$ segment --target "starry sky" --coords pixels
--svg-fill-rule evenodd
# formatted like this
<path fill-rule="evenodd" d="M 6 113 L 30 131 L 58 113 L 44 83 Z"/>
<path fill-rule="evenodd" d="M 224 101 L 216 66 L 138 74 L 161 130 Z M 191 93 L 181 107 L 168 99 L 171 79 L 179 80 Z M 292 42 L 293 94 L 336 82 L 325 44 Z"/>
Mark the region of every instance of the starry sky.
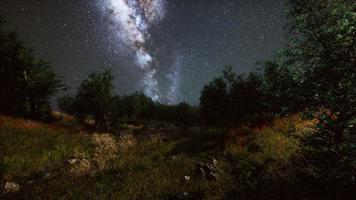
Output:
<path fill-rule="evenodd" d="M 225 64 L 232 64 L 236 73 L 247 73 L 257 68 L 256 62 L 271 58 L 276 50 L 284 46 L 286 42 L 286 8 L 285 1 L 279 0 L 141 0 L 143 2 L 159 2 L 159 4 L 147 3 L 136 10 L 133 3 L 127 5 L 135 15 L 136 28 L 122 22 L 123 13 L 122 6 L 118 2 L 123 0 L 1 0 L 0 7 L 0 13 L 9 23 L 11 29 L 16 30 L 22 40 L 33 46 L 37 55 L 42 58 L 52 61 L 54 70 L 61 76 L 64 83 L 74 90 L 89 73 L 95 70 L 112 69 L 115 79 L 116 93 L 121 95 L 128 94 L 138 90 L 152 89 L 146 93 L 154 98 L 157 93 L 157 100 L 163 103 L 177 103 L 183 101 L 193 104 L 198 104 L 200 92 L 204 85 L 220 74 Z M 134 33 L 136 29 L 142 33 L 144 40 L 140 40 L 140 35 Z M 142 64 L 139 56 L 147 58 Z M 142 19 L 144 26 L 140 26 L 137 22 Z M 131 2 L 141 2 L 138 0 L 127 0 Z M 150 13 L 142 13 L 151 10 L 145 8 L 152 8 Z"/>

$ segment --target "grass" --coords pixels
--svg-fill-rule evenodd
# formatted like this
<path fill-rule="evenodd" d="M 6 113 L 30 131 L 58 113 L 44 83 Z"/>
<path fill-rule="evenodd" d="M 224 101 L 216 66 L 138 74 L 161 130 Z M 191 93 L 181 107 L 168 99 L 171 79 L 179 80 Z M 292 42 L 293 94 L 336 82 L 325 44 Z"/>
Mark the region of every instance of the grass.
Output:
<path fill-rule="evenodd" d="M 78 146 L 85 148 L 90 143 L 84 135 L 72 133 L 65 129 L 56 128 L 43 124 L 31 121 L 2 117 L 0 117 L 0 135 L 1 157 L 0 164 L 3 171 L 3 179 L 10 179 L 16 176 L 24 176 L 35 171 L 39 171 L 46 167 L 49 168 L 55 164 L 64 160 L 72 154 L 74 148 Z"/>
<path fill-rule="evenodd" d="M 248 137 L 244 139 L 236 134 L 229 134 L 228 143 L 223 143 L 225 136 L 223 129 L 211 129 L 196 131 L 173 129 L 165 135 L 151 133 L 135 135 L 131 133 L 126 135 L 96 134 L 84 134 L 69 129 L 56 126 L 18 119 L 0 117 L 0 139 L 2 182 L 13 181 L 21 184 L 21 192 L 5 195 L 4 198 L 13 199 L 144 199 L 234 199 L 235 195 L 243 192 L 249 184 L 247 180 L 253 180 L 252 174 L 256 171 L 256 167 L 261 166 L 265 167 L 264 177 L 281 171 L 281 162 L 287 165 L 298 152 L 299 146 L 297 133 L 304 121 L 299 118 L 291 119 L 279 119 L 274 124 L 261 130 L 247 129 Z M 245 196 L 241 193 L 241 200 Z"/>

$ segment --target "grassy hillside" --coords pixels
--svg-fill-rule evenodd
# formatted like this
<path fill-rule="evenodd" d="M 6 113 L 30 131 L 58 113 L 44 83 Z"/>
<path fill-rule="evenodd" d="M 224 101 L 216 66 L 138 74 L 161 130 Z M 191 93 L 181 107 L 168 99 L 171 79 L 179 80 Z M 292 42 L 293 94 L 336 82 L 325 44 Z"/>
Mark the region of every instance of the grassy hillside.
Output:
<path fill-rule="evenodd" d="M 313 132 L 311 126 L 315 122 L 303 120 L 299 115 L 287 118 L 277 119 L 271 125 L 254 129 L 246 127 L 228 130 L 213 128 L 208 129 L 192 128 L 181 130 L 174 128 L 161 128 L 151 129 L 143 127 L 138 130 L 131 127 L 114 134 L 80 132 L 76 129 L 64 128 L 58 125 L 50 125 L 26 120 L 4 117 L 0 117 L 0 165 L 2 173 L 2 186 L 7 182 L 15 182 L 20 186 L 20 190 L 16 192 L 2 192 L 4 199 L 234 199 L 237 194 L 242 199 L 250 199 L 267 193 L 273 197 L 273 191 L 269 192 L 267 190 L 277 186 L 272 183 L 281 183 L 288 184 L 294 173 L 293 168 L 289 167 L 298 156 L 301 149 L 300 138 Z M 260 187 L 261 181 L 267 183 L 264 188 Z M 253 189 L 258 189 L 258 193 Z"/>

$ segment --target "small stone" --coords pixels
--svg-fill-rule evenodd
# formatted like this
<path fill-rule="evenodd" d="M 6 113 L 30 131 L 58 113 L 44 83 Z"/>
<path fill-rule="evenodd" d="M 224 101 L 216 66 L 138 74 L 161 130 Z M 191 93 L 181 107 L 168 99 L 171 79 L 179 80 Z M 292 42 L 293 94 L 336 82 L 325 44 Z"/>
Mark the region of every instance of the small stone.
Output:
<path fill-rule="evenodd" d="M 14 182 L 6 182 L 5 185 L 5 189 L 4 187 L 5 191 L 3 192 L 8 193 L 12 193 L 16 192 L 20 190 L 20 185 Z"/>
<path fill-rule="evenodd" d="M 51 175 L 49 172 L 46 172 L 45 174 L 44 172 L 43 179 L 49 178 Z"/>
<path fill-rule="evenodd" d="M 191 177 L 190 179 L 190 176 L 184 176 L 184 178 L 187 182 L 190 181 Z"/>
<path fill-rule="evenodd" d="M 78 159 L 69 159 L 67 162 L 70 164 L 74 164 L 77 163 Z"/>
<path fill-rule="evenodd" d="M 204 168 L 200 167 L 199 168 L 201 175 L 202 178 L 206 178 L 206 174 Z"/>
<path fill-rule="evenodd" d="M 218 162 L 215 158 L 213 158 L 213 162 L 214 166 L 216 166 Z"/>
<path fill-rule="evenodd" d="M 189 194 L 186 192 L 182 192 L 184 193 L 180 193 L 178 196 L 178 199 L 187 199 L 187 198 Z"/>

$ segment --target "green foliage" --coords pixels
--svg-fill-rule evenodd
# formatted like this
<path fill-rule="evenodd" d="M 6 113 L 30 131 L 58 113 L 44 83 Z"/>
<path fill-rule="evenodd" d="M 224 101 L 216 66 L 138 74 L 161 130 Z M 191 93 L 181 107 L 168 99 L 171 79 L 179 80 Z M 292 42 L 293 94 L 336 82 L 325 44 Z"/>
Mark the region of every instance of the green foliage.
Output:
<path fill-rule="evenodd" d="M 114 87 L 112 82 L 113 78 L 111 71 L 107 70 L 101 73 L 97 72 L 91 73 L 88 77 L 88 79 L 84 80 L 79 87 L 77 93 L 74 97 L 66 96 L 59 99 L 58 102 L 59 107 L 67 113 L 75 115 L 80 121 L 84 121 L 91 117 L 95 120 L 95 124 L 96 128 L 101 129 L 108 129 L 112 126 L 114 118 L 112 118 L 114 106 L 114 98 L 113 91 Z"/>
<path fill-rule="evenodd" d="M 177 105 L 164 105 L 154 101 L 141 92 L 136 92 L 130 95 L 122 96 L 112 94 L 114 87 L 112 82 L 113 78 L 110 71 L 105 71 L 102 73 L 95 72 L 89 75 L 88 79 L 84 80 L 80 86 L 75 96 L 65 96 L 58 99 L 58 105 L 61 110 L 76 117 L 81 122 L 85 122 L 89 119 L 94 119 L 95 121 L 96 128 L 101 129 L 116 129 L 124 126 L 120 123 L 131 122 L 137 122 L 157 120 L 174 124 L 178 126 L 192 126 L 199 123 L 198 109 L 189 105 L 184 102 Z"/>
<path fill-rule="evenodd" d="M 187 128 L 172 140 L 163 137 L 161 131 L 155 135 L 142 134 L 138 142 L 133 135 L 125 135 L 128 140 L 100 137 L 101 153 L 96 152 L 96 162 L 104 162 L 108 167 L 85 176 L 73 178 L 65 169 L 53 172 L 58 178 L 37 181 L 29 192 L 37 196 L 55 197 L 65 194 L 65 198 L 89 198 L 88 194 L 101 198 L 136 199 L 233 199 L 237 196 L 241 199 L 352 199 L 355 186 L 356 159 L 356 73 L 355 69 L 356 6 L 354 2 L 335 0 L 291 0 L 289 15 L 290 39 L 286 48 L 278 52 L 273 60 L 263 63 L 262 73 L 252 73 L 248 75 L 237 75 L 227 65 L 221 77 L 216 78 L 204 87 L 200 100 L 200 110 L 185 103 L 174 105 L 161 105 L 140 92 L 125 96 L 114 95 L 111 71 L 93 72 L 80 86 L 76 95 L 64 97 L 58 100 L 59 107 L 66 112 L 75 116 L 81 121 L 95 120 L 96 129 L 110 129 L 122 122 L 121 129 L 129 129 L 131 121 L 135 123 L 135 130 L 145 133 L 165 123 L 171 123 L 180 127 L 199 125 L 198 111 L 206 124 L 219 126 L 203 130 Z M 49 99 L 60 85 L 48 63 L 34 59 L 32 51 L 17 39 L 16 34 L 7 32 L 0 19 L 0 62 L 4 67 L 0 68 L 0 111 L 5 114 L 20 113 L 26 116 L 42 118 L 50 112 Z M 35 171 L 43 166 L 62 161 L 72 155 L 75 145 L 89 152 L 88 136 L 72 135 L 39 127 L 21 128 L 8 125 L 5 119 L 0 126 L 0 168 L 8 178 Z M 306 120 L 292 113 L 306 110 L 314 120 Z M 270 118 L 277 115 L 290 116 L 272 122 Z M 220 160 L 212 164 L 205 160 L 214 156 Z M 218 173 L 217 180 L 206 179 L 206 173 L 212 176 Z M 246 125 L 238 129 L 228 128 L 242 123 Z M 199 159 L 198 173 L 193 170 Z M 112 156 L 119 149 L 120 155 Z M 192 178 L 188 182 L 184 176 Z"/>
<path fill-rule="evenodd" d="M 65 96 L 57 99 L 58 106 L 61 110 L 66 112 L 70 114 L 74 114 L 75 112 L 75 108 L 76 110 L 75 106 L 74 101 L 75 103 L 75 98 L 71 96 Z"/>
<path fill-rule="evenodd" d="M 180 133 L 177 138 L 170 138 L 164 142 L 160 138 L 159 134 L 142 138 L 130 136 L 126 137 L 116 137 L 105 134 L 96 134 L 92 136 L 87 134 L 77 134 L 64 130 L 48 129 L 45 125 L 35 123 L 31 126 L 27 125 L 27 121 L 15 120 L 7 118 L 2 121 L 5 126 L 0 126 L 0 142 L 3 154 L 0 165 L 5 167 L 4 173 L 5 181 L 15 181 L 21 185 L 21 192 L 16 194 L 15 199 L 20 199 L 28 196 L 38 199 L 50 198 L 81 199 L 93 198 L 106 199 L 178 199 L 182 198 L 189 199 L 204 199 L 208 200 L 219 199 L 227 199 L 229 189 L 232 184 L 227 173 L 226 163 L 223 158 L 217 157 L 216 171 L 220 171 L 217 180 L 209 180 L 202 177 L 201 173 L 192 170 L 197 161 L 211 163 L 211 159 L 207 159 L 204 154 L 215 156 L 210 149 L 203 150 L 206 145 L 201 134 L 184 136 Z M 110 157 L 114 160 L 104 169 L 90 168 L 90 174 L 75 175 L 71 170 L 70 165 L 66 160 L 74 158 L 79 159 L 76 154 L 76 149 L 83 151 L 83 158 L 88 159 L 93 155 L 99 154 L 98 160 L 111 156 L 107 155 L 107 149 L 118 149 L 117 155 Z M 198 149 L 202 152 L 196 154 L 190 154 L 187 145 L 194 149 Z M 94 145 L 92 138 L 99 138 Z M 185 176 L 190 176 L 189 180 L 185 180 Z M 97 148 L 104 152 L 99 153 Z M 90 159 L 90 163 L 95 162 Z"/>
<path fill-rule="evenodd" d="M 316 178 L 312 180 L 323 183 L 318 188 L 331 196 L 341 193 L 348 194 L 350 189 L 354 187 L 355 166 L 353 160 L 356 154 L 356 150 L 353 146 L 355 139 L 355 133 L 352 129 L 356 113 L 356 83 L 355 74 L 356 46 L 355 42 L 356 34 L 356 16 L 355 12 L 356 4 L 351 2 L 335 0 L 325 1 L 307 1 L 291 1 L 292 7 L 289 13 L 289 17 L 291 21 L 291 28 L 292 38 L 288 49 L 289 55 L 288 59 L 291 60 L 291 67 L 298 67 L 303 69 L 305 80 L 301 87 L 308 96 L 309 107 L 315 110 L 324 109 L 321 113 L 313 116 L 319 119 L 318 134 L 313 135 L 305 141 L 310 150 L 306 153 L 309 166 L 312 170 L 310 176 Z M 329 191 L 329 188 L 333 188 L 333 192 Z"/>
<path fill-rule="evenodd" d="M 304 183 L 300 181 L 299 173 L 303 170 L 303 167 L 297 165 L 303 158 L 303 145 L 302 140 L 307 136 L 314 133 L 315 121 L 303 119 L 301 115 L 294 115 L 289 117 L 277 118 L 269 125 L 264 127 L 255 129 L 244 127 L 229 131 L 229 140 L 226 140 L 225 153 L 228 156 L 231 163 L 234 179 L 239 185 L 236 192 L 246 199 L 263 199 L 267 197 L 274 199 L 283 199 L 287 196 L 292 199 L 303 199 L 305 194 L 301 192 L 308 190 Z"/>
<path fill-rule="evenodd" d="M 276 55 L 273 60 L 263 63 L 263 71 L 262 75 L 263 85 L 262 89 L 264 97 L 265 112 L 269 112 L 277 114 L 284 114 L 301 111 L 307 106 L 307 97 L 310 95 L 307 90 L 303 90 L 303 82 L 305 81 L 302 75 L 302 72 L 297 68 L 293 68 L 289 67 L 289 62 L 290 61 L 286 60 L 287 54 L 287 50 L 280 50 Z"/>
<path fill-rule="evenodd" d="M 263 199 L 267 198 L 276 199 L 305 199 L 309 197 L 307 187 L 314 183 L 301 182 L 299 175 L 305 169 L 300 166 L 300 160 L 304 160 L 303 153 L 305 147 L 301 141 L 307 136 L 314 134 L 315 121 L 304 120 L 300 115 L 275 120 L 270 126 L 259 129 L 243 128 L 229 133 L 227 142 L 221 148 L 217 148 L 222 141 L 226 131 L 224 128 L 211 128 L 191 134 L 185 134 L 188 129 L 173 135 L 168 134 L 164 141 L 159 129 L 149 136 L 122 135 L 118 137 L 107 134 L 77 134 L 67 130 L 23 120 L 16 120 L 8 118 L 0 118 L 0 149 L 3 154 L 0 160 L 0 166 L 3 170 L 5 181 L 14 181 L 20 184 L 23 190 L 15 194 L 18 200 L 23 196 L 29 196 L 40 199 L 47 198 L 85 199 L 89 198 L 112 199 L 181 199 L 208 199 Z M 78 160 L 85 159 L 89 161 L 91 168 L 84 168 L 86 174 L 76 174 L 72 165 L 65 161 L 73 158 Z M 105 168 L 96 167 L 96 164 L 105 163 Z M 218 178 L 207 178 L 212 173 Z M 313 199 L 328 199 L 328 195 L 324 198 Z"/>
<path fill-rule="evenodd" d="M 51 68 L 50 64 L 40 59 L 35 59 L 33 55 L 33 50 L 29 48 L 22 42 L 18 38 L 17 33 L 6 31 L 5 24 L 0 18 L 0 64 L 1 62 L 0 74 L 1 78 L 0 83 L 0 112 L 4 114 L 15 115 L 40 119 L 46 119 L 50 117 L 51 113 L 49 102 L 51 98 L 57 91 L 57 90 L 61 85 L 56 75 Z"/>
<path fill-rule="evenodd" d="M 151 118 L 152 116 L 152 110 L 155 104 L 152 99 L 151 99 L 145 95 L 141 92 L 137 92 L 129 96 L 126 96 L 122 97 L 122 103 L 121 103 L 123 111 L 125 116 L 132 119 L 144 119 Z"/>
<path fill-rule="evenodd" d="M 183 102 L 179 104 L 178 104 L 175 109 L 175 117 L 174 122 L 179 126 L 193 126 L 198 124 L 199 122 L 198 108 L 193 107 L 188 104 L 184 102 Z"/>
<path fill-rule="evenodd" d="M 325 197 L 326 199 L 351 198 L 351 192 L 355 187 L 355 159 L 356 153 L 355 144 L 356 89 L 356 70 L 355 66 L 356 54 L 356 16 L 355 11 L 356 5 L 353 1 L 330 0 L 317 0 L 313 1 L 303 0 L 290 0 L 289 4 L 290 8 L 288 15 L 289 19 L 290 37 L 287 47 L 277 53 L 274 59 L 263 63 L 261 74 L 257 76 L 257 81 L 250 81 L 232 73 L 230 69 L 225 70 L 222 77 L 215 79 L 203 89 L 201 98 L 202 114 L 208 122 L 228 123 L 236 121 L 234 114 L 239 113 L 240 117 L 249 114 L 246 118 L 249 126 L 254 121 L 252 116 L 258 116 L 262 113 L 271 113 L 271 115 L 286 115 L 305 110 L 313 118 L 318 120 L 317 133 L 303 137 L 301 143 L 302 147 L 303 161 L 296 162 L 299 174 L 295 179 L 303 182 L 300 184 L 311 183 L 305 185 L 306 195 L 312 196 Z M 269 149 L 269 145 L 252 145 L 257 148 Z M 268 169 L 268 164 L 264 164 L 258 167 L 263 170 Z M 277 138 L 265 138 L 261 141 L 271 141 Z M 257 178 L 262 176 L 269 177 L 265 174 L 259 174 Z M 248 165 L 247 170 L 255 166 Z M 255 183 L 264 183 L 262 179 Z M 273 154 L 279 154 L 274 149 Z M 252 108 L 258 107 L 257 111 Z"/>
<path fill-rule="evenodd" d="M 16 119 L 0 117 L 0 149 L 1 153 L 0 160 L 0 164 L 4 177 L 2 178 L 10 179 L 21 174 L 28 174 L 41 171 L 46 167 L 49 168 L 54 168 L 58 163 L 62 163 L 65 159 L 69 159 L 73 152 L 75 147 L 80 146 L 84 148 L 88 148 L 88 140 L 82 135 L 77 134 L 64 129 L 54 129 L 44 124 L 28 121 Z"/>
<path fill-rule="evenodd" d="M 206 123 L 213 124 L 235 123 L 240 121 L 246 116 L 261 112 L 262 108 L 262 101 L 263 97 L 261 91 L 262 83 L 259 74 L 252 73 L 247 76 L 242 75 L 238 76 L 233 72 L 231 66 L 226 66 L 223 72 L 223 76 L 215 79 L 203 88 L 200 99 L 201 113 Z"/>
<path fill-rule="evenodd" d="M 190 106 L 190 105 L 184 102 L 181 103 L 176 105 L 167 105 L 156 103 L 154 107 L 154 109 L 152 113 L 153 114 L 153 118 L 157 120 L 162 121 L 169 123 L 171 123 L 179 127 L 183 127 L 199 125 L 200 121 L 199 111 L 197 107 Z"/>
<path fill-rule="evenodd" d="M 227 107 L 226 84 L 223 79 L 219 78 L 216 78 L 211 82 L 207 85 L 206 85 L 202 91 L 200 99 L 201 113 L 201 114 L 206 122 L 211 122 L 220 123 L 224 121 L 227 117 L 225 114 Z"/>

